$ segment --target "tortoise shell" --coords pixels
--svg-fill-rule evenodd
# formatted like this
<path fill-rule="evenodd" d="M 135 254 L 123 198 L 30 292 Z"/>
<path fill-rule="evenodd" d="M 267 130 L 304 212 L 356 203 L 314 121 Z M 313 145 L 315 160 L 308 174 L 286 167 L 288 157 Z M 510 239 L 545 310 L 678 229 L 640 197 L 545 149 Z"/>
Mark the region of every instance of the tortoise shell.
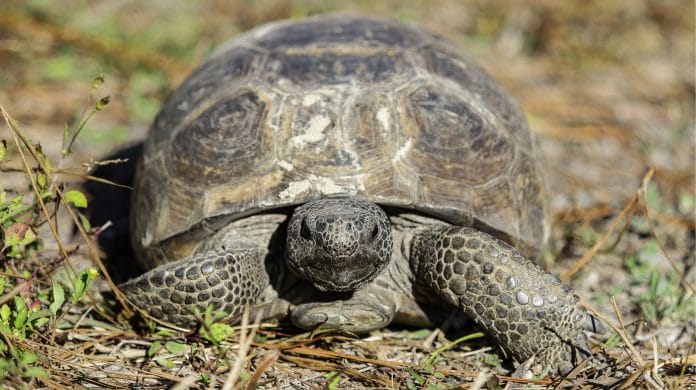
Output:
<path fill-rule="evenodd" d="M 276 22 L 259 27 L 225 44 L 191 74 L 170 97 L 154 121 L 136 176 L 132 222 L 134 246 L 141 262 L 148 268 L 186 256 L 202 238 L 230 221 L 272 209 L 285 208 L 319 198 L 349 196 L 370 200 L 382 206 L 416 210 L 457 225 L 472 226 L 510 242 L 528 255 L 534 255 L 543 245 L 548 229 L 545 195 L 534 139 L 517 104 L 477 65 L 458 54 L 452 45 L 439 36 L 407 24 L 387 20 L 331 15 L 291 22 Z"/>

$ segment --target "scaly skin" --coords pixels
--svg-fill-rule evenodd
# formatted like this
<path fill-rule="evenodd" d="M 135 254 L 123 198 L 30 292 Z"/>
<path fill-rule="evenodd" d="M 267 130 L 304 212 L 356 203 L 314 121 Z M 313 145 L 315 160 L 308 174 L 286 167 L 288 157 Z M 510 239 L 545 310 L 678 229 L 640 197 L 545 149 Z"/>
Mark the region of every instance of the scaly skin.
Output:
<path fill-rule="evenodd" d="M 445 300 L 461 309 L 476 322 L 506 350 L 519 360 L 525 360 L 536 354 L 537 362 L 566 374 L 574 365 L 574 350 L 585 356 L 589 350 L 584 330 L 593 330 L 594 320 L 579 303 L 579 298 L 565 288 L 555 276 L 542 270 L 509 245 L 485 233 L 466 227 L 436 226 L 425 230 L 414 238 L 411 249 L 411 264 L 414 274 L 420 277 L 419 281 L 430 287 Z"/>
<path fill-rule="evenodd" d="M 255 305 L 270 281 L 264 267 L 263 259 L 256 248 L 230 245 L 225 250 L 213 251 L 184 258 L 172 263 L 161 266 L 123 284 L 118 286 L 134 304 L 156 318 L 177 325 L 191 328 L 198 325 L 193 308 L 196 307 L 202 314 L 210 304 L 216 311 L 223 310 L 230 316 L 240 315 L 245 306 Z"/>

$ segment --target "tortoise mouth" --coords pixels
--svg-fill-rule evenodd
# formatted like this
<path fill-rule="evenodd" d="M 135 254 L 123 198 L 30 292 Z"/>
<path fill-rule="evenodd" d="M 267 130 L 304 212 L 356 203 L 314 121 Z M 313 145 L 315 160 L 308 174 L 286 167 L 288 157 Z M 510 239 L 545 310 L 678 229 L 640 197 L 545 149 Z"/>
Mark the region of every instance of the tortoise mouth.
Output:
<path fill-rule="evenodd" d="M 316 288 L 322 291 L 327 291 L 342 292 L 358 290 L 373 280 L 377 275 L 375 267 L 371 265 L 360 267 L 354 267 L 350 268 L 340 267 L 340 263 L 338 259 L 334 259 L 334 267 L 328 269 L 314 265 L 310 266 L 311 270 L 309 273 L 313 276 L 309 280 Z"/>
<path fill-rule="evenodd" d="M 358 290 L 376 278 L 389 262 L 368 251 L 362 251 L 352 255 L 330 256 L 315 256 L 304 258 L 302 262 L 294 262 L 288 259 L 287 264 L 292 271 L 302 278 L 312 283 L 318 290 L 325 291 L 344 292 Z"/>

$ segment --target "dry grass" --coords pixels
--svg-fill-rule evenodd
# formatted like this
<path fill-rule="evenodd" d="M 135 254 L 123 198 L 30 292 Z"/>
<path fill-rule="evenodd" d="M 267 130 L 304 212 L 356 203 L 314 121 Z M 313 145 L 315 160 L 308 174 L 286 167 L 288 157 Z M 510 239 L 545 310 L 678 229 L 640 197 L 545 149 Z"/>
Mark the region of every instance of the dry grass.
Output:
<path fill-rule="evenodd" d="M 290 388 L 445 388 L 546 387 L 685 388 L 696 385 L 695 225 L 694 6 L 688 1 L 538 2 L 470 1 L 332 2 L 266 0 L 258 2 L 160 2 L 144 5 L 136 1 L 102 2 L 68 1 L 61 7 L 9 0 L 0 5 L 0 99 L 9 154 L 0 165 L 0 189 L 11 197 L 21 193 L 32 207 L 17 220 L 34 228 L 44 244 L 39 248 L 28 247 L 17 259 L 0 254 L 0 275 L 8 285 L 1 287 L 0 303 L 15 311 L 18 297 L 32 310 L 47 309 L 54 300 L 52 280 L 62 280 L 68 294 L 79 270 L 94 265 L 101 274 L 77 304 L 65 303 L 42 327 L 24 327 L 25 335 L 0 331 L 2 344 L 23 352 L 0 351 L 0 371 L 15 367 L 2 384 L 8 388 L 159 388 L 163 387 Z M 358 338 L 329 333 L 302 333 L 285 324 L 252 322 L 238 326 L 227 340 L 214 345 L 198 334 L 150 326 L 124 309 L 106 276 L 125 277 L 101 262 L 103 255 L 93 243 L 117 230 L 115 226 L 73 234 L 78 209 L 65 202 L 65 191 L 76 186 L 114 149 L 141 140 L 161 100 L 217 42 L 267 20 L 337 10 L 415 20 L 449 37 L 476 58 L 520 101 L 537 133 L 546 162 L 555 223 L 544 265 L 567 281 L 612 330 L 606 335 L 591 339 L 596 356 L 564 380 L 513 378 L 513 364 L 484 336 L 449 345 L 458 336 L 473 335 L 475 329 L 447 336 L 438 330 L 388 329 Z M 100 73 L 108 80 L 96 94 L 112 96 L 110 104 L 87 123 L 70 156 L 61 156 L 63 123 L 73 123 L 89 94 L 89 82 Z M 40 204 L 42 174 L 54 195 Z"/>

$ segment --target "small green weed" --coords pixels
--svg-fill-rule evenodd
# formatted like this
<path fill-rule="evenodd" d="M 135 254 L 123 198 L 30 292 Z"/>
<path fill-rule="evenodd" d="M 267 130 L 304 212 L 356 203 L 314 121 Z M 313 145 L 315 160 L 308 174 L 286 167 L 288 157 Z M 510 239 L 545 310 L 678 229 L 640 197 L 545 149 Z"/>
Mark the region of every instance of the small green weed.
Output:
<path fill-rule="evenodd" d="M 65 189 L 65 184 L 54 181 L 53 177 L 58 171 L 43 151 L 41 145 L 28 139 L 1 105 L 0 110 L 10 131 L 14 144 L 14 149 L 10 150 L 5 139 L 0 142 L 0 171 L 23 171 L 34 194 L 17 194 L 0 185 L 0 380 L 7 380 L 13 385 L 23 388 L 24 380 L 39 380 L 49 377 L 44 349 L 36 347 L 49 340 L 53 340 L 58 329 L 73 327 L 63 319 L 74 306 L 83 301 L 89 287 L 98 275 L 97 268 L 91 267 L 75 273 L 72 267 L 65 267 L 62 277 L 54 271 L 59 270 L 70 254 L 59 242 L 60 255 L 48 257 L 41 251 L 43 242 L 37 233 L 42 226 L 48 225 L 55 239 L 60 242 L 54 221 L 60 208 L 67 208 L 83 221 L 87 221 L 75 208 L 87 207 L 87 197 L 77 189 Z M 63 158 L 70 154 L 72 145 L 89 118 L 108 104 L 108 96 L 97 101 L 88 115 L 84 109 L 74 128 L 65 127 L 62 154 Z M 99 87 L 104 79 L 98 78 L 94 80 L 92 95 Z M 16 167 L 16 161 L 21 161 L 21 168 Z M 11 162 L 16 168 L 7 168 Z"/>
<path fill-rule="evenodd" d="M 198 317 L 202 319 L 199 331 L 199 335 L 208 341 L 216 345 L 227 339 L 229 337 L 234 333 L 234 329 L 229 324 L 222 322 L 218 322 L 229 315 L 223 311 L 219 311 L 213 314 L 213 306 L 208 306 L 203 314 L 198 313 Z"/>
<path fill-rule="evenodd" d="M 47 378 L 49 375 L 44 369 L 35 365 L 39 359 L 35 353 L 21 349 L 10 347 L 4 342 L 0 340 L 0 354 L 5 357 L 0 359 L 0 380 L 4 380 L 10 377 L 29 379 L 38 378 Z"/>
<path fill-rule="evenodd" d="M 665 322 L 686 321 L 696 316 L 696 309 L 687 295 L 687 289 L 683 288 L 681 278 L 678 271 L 673 268 L 665 269 L 667 261 L 658 241 L 654 237 L 643 242 L 641 247 L 627 254 L 624 259 L 624 265 L 631 275 L 632 283 L 641 288 L 641 292 L 634 296 L 634 303 L 639 309 L 650 326 L 659 326 Z M 664 199 L 659 187 L 655 182 L 650 182 L 647 187 L 645 193 L 648 207 L 651 212 L 666 215 L 688 214 L 693 212 L 693 194 L 679 194 L 676 202 L 671 202 Z M 647 218 L 634 218 L 631 224 L 632 231 L 653 235 L 651 220 Z"/>
<path fill-rule="evenodd" d="M 329 390 L 338 390 L 341 379 L 341 377 L 339 373 L 333 371 L 331 372 L 325 376 L 326 381 L 326 388 Z"/>

